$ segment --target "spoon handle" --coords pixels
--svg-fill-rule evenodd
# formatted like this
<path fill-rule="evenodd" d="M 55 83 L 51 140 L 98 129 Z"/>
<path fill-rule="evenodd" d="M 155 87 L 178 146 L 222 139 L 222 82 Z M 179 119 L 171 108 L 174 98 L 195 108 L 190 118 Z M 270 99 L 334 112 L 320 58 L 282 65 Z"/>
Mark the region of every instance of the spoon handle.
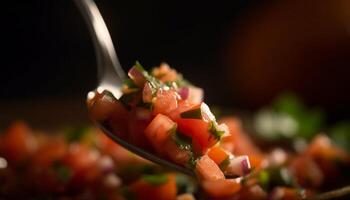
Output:
<path fill-rule="evenodd" d="M 121 95 L 120 89 L 122 85 L 122 82 L 126 77 L 118 59 L 111 37 L 104 21 L 98 8 L 93 0 L 75 0 L 76 4 L 83 16 L 88 26 L 91 35 L 93 39 L 94 46 L 97 59 L 98 74 L 99 82 L 99 86 L 102 90 L 107 89 L 111 91 L 118 99 Z"/>

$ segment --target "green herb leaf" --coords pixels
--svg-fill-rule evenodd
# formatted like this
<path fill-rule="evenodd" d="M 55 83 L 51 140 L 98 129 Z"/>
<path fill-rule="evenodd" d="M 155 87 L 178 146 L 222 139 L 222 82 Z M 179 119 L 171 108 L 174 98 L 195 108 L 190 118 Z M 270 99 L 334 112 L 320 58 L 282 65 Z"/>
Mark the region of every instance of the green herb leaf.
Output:
<path fill-rule="evenodd" d="M 208 128 L 210 133 L 218 140 L 220 140 L 220 139 L 225 132 L 223 131 L 221 131 L 217 130 L 216 123 L 213 121 L 212 120 L 209 124 L 209 127 Z"/>
<path fill-rule="evenodd" d="M 180 115 L 182 118 L 197 119 L 202 119 L 202 113 L 201 108 L 198 108 L 194 109 L 187 111 L 181 113 Z"/>
<path fill-rule="evenodd" d="M 164 184 L 168 182 L 168 178 L 166 174 L 156 174 L 152 175 L 146 175 L 142 176 L 142 179 L 146 181 L 148 183 L 152 185 L 160 185 Z"/>
<path fill-rule="evenodd" d="M 176 145 L 181 149 L 192 151 L 192 139 L 189 137 L 188 137 L 181 133 L 176 131 L 176 129 L 175 127 L 175 132 L 173 129 L 172 131 L 174 131 L 174 135 L 173 133 L 172 135 L 173 139 Z"/>
<path fill-rule="evenodd" d="M 124 86 L 125 85 L 129 88 L 135 88 L 135 89 L 139 87 L 134 83 L 135 82 L 131 79 L 129 78 L 124 80 L 123 81 Z"/>
<path fill-rule="evenodd" d="M 228 155 L 219 165 L 220 169 L 224 170 L 224 168 L 225 170 L 230 163 L 230 159 Z"/>

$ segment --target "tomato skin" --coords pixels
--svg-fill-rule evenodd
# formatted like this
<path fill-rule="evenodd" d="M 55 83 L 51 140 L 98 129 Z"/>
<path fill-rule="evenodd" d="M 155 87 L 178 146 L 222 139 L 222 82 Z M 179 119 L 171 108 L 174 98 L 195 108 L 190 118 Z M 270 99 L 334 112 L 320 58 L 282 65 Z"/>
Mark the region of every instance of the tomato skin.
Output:
<path fill-rule="evenodd" d="M 148 150 L 152 149 L 152 147 L 146 136 L 144 132 L 146 128 L 152 120 L 152 116 L 148 109 L 141 108 L 133 108 L 130 114 L 130 117 L 128 121 L 128 141 L 131 143 L 140 147 Z"/>
<path fill-rule="evenodd" d="M 135 194 L 138 200 L 175 200 L 177 191 L 176 185 L 175 176 L 174 174 L 167 174 L 168 179 L 167 183 L 160 185 L 152 185 L 144 180 L 142 178 L 135 182 L 130 186 L 130 190 Z"/>
<path fill-rule="evenodd" d="M 202 184 L 202 186 L 205 192 L 210 196 L 214 198 L 219 198 L 231 196 L 236 193 L 241 189 L 241 184 L 238 182 L 234 180 L 230 179 L 225 179 L 221 180 L 209 181 L 204 181 Z"/>
<path fill-rule="evenodd" d="M 343 171 L 339 170 L 339 166 L 343 166 L 348 168 L 350 165 L 350 156 L 343 150 L 334 145 L 330 139 L 325 135 L 319 135 L 314 138 L 305 153 L 310 156 L 317 164 L 323 173 L 323 174 L 327 175 L 327 181 L 324 183 L 328 186 L 333 187 L 340 183 L 338 178 L 342 176 L 342 172 Z"/>
<path fill-rule="evenodd" d="M 170 112 L 178 107 L 178 102 L 179 96 L 176 91 L 172 89 L 168 90 L 163 89 L 159 89 L 157 92 L 156 97 L 153 103 L 153 115 L 162 114 L 166 115 Z"/>
<path fill-rule="evenodd" d="M 37 142 L 30 129 L 24 122 L 19 121 L 14 123 L 7 129 L 2 137 L 2 144 L 0 148 L 0 152 L 4 158 L 8 161 L 9 165 L 14 167 L 20 164 L 25 161 L 28 157 L 34 153 L 37 147 Z"/>
<path fill-rule="evenodd" d="M 128 121 L 130 117 L 130 115 L 129 111 L 127 111 L 125 107 L 121 102 L 115 100 L 113 108 L 114 107 L 113 111 L 109 116 L 106 122 L 112 132 L 118 136 L 124 139 L 126 139 L 128 134 Z"/>
<path fill-rule="evenodd" d="M 182 100 L 178 100 L 178 104 L 177 108 L 167 113 L 167 116 L 171 118 L 171 119 L 175 121 L 181 117 L 180 115 L 184 112 L 192 109 L 197 106 L 200 106 L 197 104 L 192 104 L 187 101 Z"/>
<path fill-rule="evenodd" d="M 306 155 L 301 155 L 295 158 L 294 158 L 290 166 L 298 184 L 303 187 L 306 188 L 316 188 L 322 185 L 324 179 L 323 174 L 321 170 L 318 166 L 312 159 L 312 158 Z"/>
<path fill-rule="evenodd" d="M 210 148 L 208 152 L 208 156 L 218 165 L 220 165 L 223 161 L 229 157 L 229 155 L 225 150 L 218 146 L 213 146 L 215 147 Z"/>
<path fill-rule="evenodd" d="M 171 68 L 170 67 L 167 63 L 161 63 L 159 67 L 152 70 L 152 75 L 154 76 L 162 82 L 164 83 L 170 81 L 168 82 L 175 81 L 178 77 L 176 70 Z"/>
<path fill-rule="evenodd" d="M 176 128 L 176 123 L 166 116 L 161 114 L 158 114 L 151 122 L 144 131 L 147 138 L 151 143 L 155 149 L 158 153 L 162 153 L 163 149 L 164 149 L 163 146 L 166 141 L 172 133 L 171 132 L 171 128 L 172 130 L 175 126 Z"/>
<path fill-rule="evenodd" d="M 54 169 L 55 163 L 60 163 L 66 154 L 68 150 L 68 146 L 65 141 L 61 138 L 55 138 L 48 141 L 44 145 L 40 146 L 36 152 L 31 159 L 28 171 L 28 179 L 32 181 L 32 185 L 33 189 L 39 192 L 60 192 L 64 191 L 64 183 L 60 179 Z"/>
<path fill-rule="evenodd" d="M 197 162 L 195 171 L 200 180 L 207 181 L 213 181 L 226 179 L 223 173 L 217 164 L 206 155 L 203 155 Z"/>
<path fill-rule="evenodd" d="M 185 135 L 190 137 L 197 142 L 200 148 L 200 152 L 204 152 L 205 151 L 210 147 L 214 145 L 217 141 L 217 140 L 209 131 L 209 123 L 206 122 L 202 120 L 196 119 L 184 119 L 180 118 L 176 120 L 176 122 L 178 126 L 178 130 Z"/>
<path fill-rule="evenodd" d="M 90 116 L 95 120 L 99 121 L 103 121 L 109 118 L 110 115 L 117 109 L 118 109 L 120 103 L 106 91 L 103 91 L 101 94 L 96 91 L 91 99 L 88 99 L 87 102 L 88 107 Z"/>
<path fill-rule="evenodd" d="M 165 143 L 163 147 L 164 150 L 167 157 L 168 157 L 174 162 L 181 165 L 185 165 L 189 161 L 190 157 L 190 153 L 188 150 L 180 149 L 173 140 L 173 139 L 169 137 Z"/>

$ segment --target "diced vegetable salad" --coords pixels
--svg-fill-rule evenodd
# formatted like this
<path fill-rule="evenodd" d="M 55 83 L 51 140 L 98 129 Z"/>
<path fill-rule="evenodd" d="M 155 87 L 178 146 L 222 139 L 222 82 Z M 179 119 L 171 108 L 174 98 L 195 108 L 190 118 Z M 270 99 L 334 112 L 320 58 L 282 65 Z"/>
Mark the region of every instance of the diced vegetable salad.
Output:
<path fill-rule="evenodd" d="M 246 132 L 241 120 L 235 116 L 228 116 L 217 119 L 203 101 L 203 90 L 192 85 L 166 64 L 162 64 L 148 73 L 137 63 L 129 72 L 129 78 L 122 87 L 123 95 L 117 99 L 107 91 L 96 93 L 88 102 L 89 112 L 94 119 L 102 123 L 117 136 L 133 144 L 179 165 L 189 168 L 197 175 L 197 179 L 162 168 L 129 152 L 117 144 L 96 128 L 82 127 L 58 129 L 54 134 L 33 130 L 23 122 L 15 122 L 0 134 L 0 199 L 65 199 L 148 200 L 193 200 L 197 199 L 214 200 L 300 200 L 322 192 L 350 184 L 350 154 L 335 144 L 330 137 L 322 133 L 312 133 L 309 128 L 305 140 L 297 144 L 303 134 L 296 134 L 295 141 L 285 135 L 273 137 L 274 143 L 266 143 L 266 138 L 274 134 L 268 135 L 262 139 L 263 133 L 258 133 L 259 137 L 254 137 Z M 286 115 L 277 114 L 273 118 L 274 130 L 289 132 L 277 123 L 285 119 Z M 258 112 L 257 123 L 266 132 L 262 122 L 267 119 Z M 316 116 L 310 114 L 304 115 L 299 112 L 298 119 Z M 299 121 L 305 124 L 311 124 L 303 120 Z"/>
<path fill-rule="evenodd" d="M 150 72 L 148 72 L 137 62 L 130 70 L 128 74 L 130 78 L 125 81 L 122 89 L 123 95 L 118 99 L 114 98 L 108 91 L 97 93 L 88 101 L 90 112 L 93 118 L 103 123 L 118 136 L 135 145 L 150 151 L 177 164 L 193 169 L 200 181 L 214 181 L 227 179 L 225 176 L 234 177 L 240 177 L 248 174 L 251 168 L 250 164 L 249 157 L 243 155 L 235 156 L 229 151 L 220 146 L 221 138 L 230 137 L 230 133 L 228 127 L 223 123 L 218 123 L 207 104 L 203 103 L 203 90 L 192 85 L 173 69 L 164 63 Z M 232 182 L 220 182 L 222 185 L 226 183 L 232 186 Z"/>

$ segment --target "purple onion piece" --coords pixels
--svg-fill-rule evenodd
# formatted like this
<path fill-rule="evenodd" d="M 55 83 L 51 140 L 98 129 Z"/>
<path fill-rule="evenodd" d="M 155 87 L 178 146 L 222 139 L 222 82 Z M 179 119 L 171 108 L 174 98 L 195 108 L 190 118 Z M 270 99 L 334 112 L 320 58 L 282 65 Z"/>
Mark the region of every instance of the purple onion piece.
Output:
<path fill-rule="evenodd" d="M 244 156 L 244 158 L 241 162 L 241 166 L 243 174 L 244 175 L 246 175 L 250 173 L 250 169 L 251 169 L 249 160 L 247 156 Z"/>
<path fill-rule="evenodd" d="M 179 89 L 178 92 L 180 96 L 183 100 L 186 100 L 189 96 L 189 88 L 187 87 L 183 87 Z"/>
<path fill-rule="evenodd" d="M 100 168 L 103 174 L 107 174 L 113 172 L 115 170 L 115 166 L 113 161 L 111 157 L 107 156 L 102 156 L 104 157 L 100 158 L 99 165 L 100 163 Z"/>
<path fill-rule="evenodd" d="M 134 81 L 136 85 L 141 86 L 144 84 L 146 80 L 143 74 L 138 70 L 136 66 L 133 66 L 128 72 L 128 76 Z"/>

